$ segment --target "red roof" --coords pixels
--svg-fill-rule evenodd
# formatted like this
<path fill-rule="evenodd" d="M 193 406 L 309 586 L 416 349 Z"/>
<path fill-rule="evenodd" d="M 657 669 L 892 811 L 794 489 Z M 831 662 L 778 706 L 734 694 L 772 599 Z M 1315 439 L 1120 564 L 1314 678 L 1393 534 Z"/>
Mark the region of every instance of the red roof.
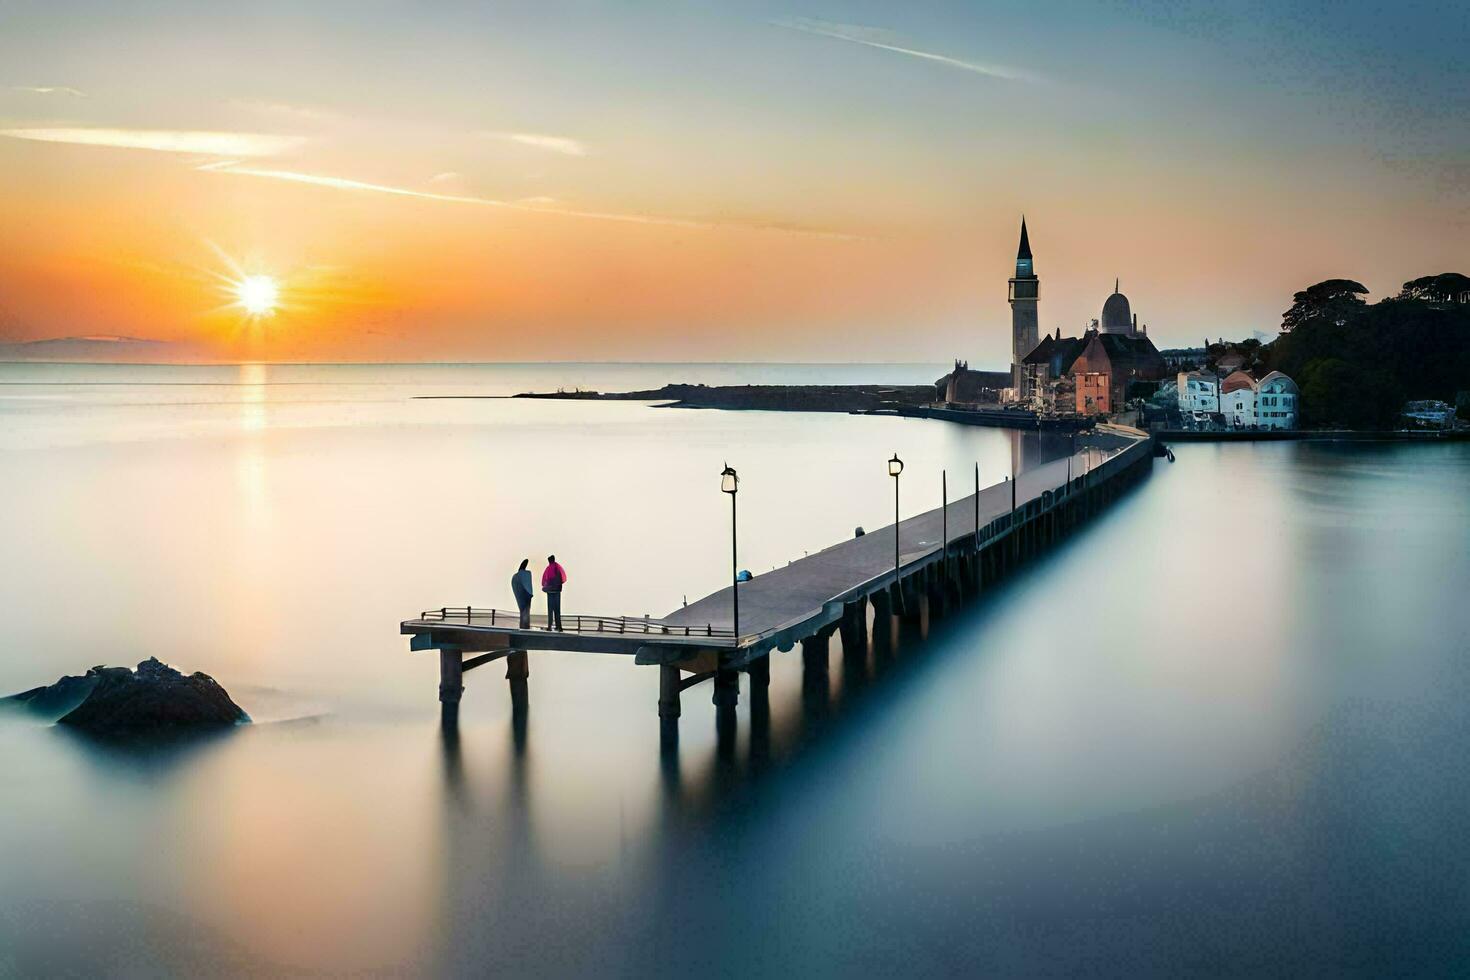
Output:
<path fill-rule="evenodd" d="M 1227 394 L 1235 390 L 1248 389 L 1254 389 L 1255 381 L 1250 374 L 1243 371 L 1235 371 L 1225 378 L 1222 387 L 1222 392 Z"/>

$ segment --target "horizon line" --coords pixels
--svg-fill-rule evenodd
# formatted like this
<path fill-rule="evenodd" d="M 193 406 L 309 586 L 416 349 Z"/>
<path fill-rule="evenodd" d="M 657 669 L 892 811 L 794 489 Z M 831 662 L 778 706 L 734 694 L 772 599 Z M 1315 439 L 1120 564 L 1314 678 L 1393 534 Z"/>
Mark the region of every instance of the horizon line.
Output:
<path fill-rule="evenodd" d="M 808 360 L 763 360 L 741 361 L 719 360 L 552 360 L 547 361 L 439 360 L 405 361 L 399 360 L 321 361 L 289 360 L 279 361 L 254 359 L 186 361 L 134 361 L 31 359 L 13 360 L 0 358 L 0 365 L 81 365 L 147 367 L 210 367 L 255 365 L 270 366 L 469 366 L 615 365 L 624 366 L 659 365 L 736 366 L 924 366 L 935 362 L 927 360 L 860 360 L 838 361 Z"/>

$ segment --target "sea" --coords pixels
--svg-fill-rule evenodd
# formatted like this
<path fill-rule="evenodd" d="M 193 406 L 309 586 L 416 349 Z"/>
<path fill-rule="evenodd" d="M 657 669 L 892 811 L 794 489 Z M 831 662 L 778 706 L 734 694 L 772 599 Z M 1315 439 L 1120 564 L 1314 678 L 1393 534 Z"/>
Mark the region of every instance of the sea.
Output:
<path fill-rule="evenodd" d="M 685 692 L 677 742 L 660 738 L 657 671 L 616 655 L 533 652 L 526 711 L 514 710 L 501 663 L 469 672 L 457 729 L 441 727 L 436 655 L 411 652 L 399 622 L 445 605 L 512 606 L 508 579 L 524 557 L 537 574 L 551 553 L 567 567 L 566 612 L 660 616 L 724 586 L 730 573 L 729 503 L 718 478 L 726 463 L 740 471 L 738 564 L 756 575 L 892 519 L 891 454 L 904 458 L 900 505 L 905 517 L 1067 451 L 1057 438 L 897 417 L 671 409 L 644 403 L 510 399 L 520 391 L 644 389 L 667 383 L 930 383 L 942 364 L 0 365 L 0 695 L 151 656 L 216 678 L 253 719 L 230 733 L 166 744 L 103 744 L 19 710 L 0 711 L 0 976 L 929 976 L 1459 973 L 1470 955 L 1470 444 L 1186 443 L 1077 534 L 950 616 L 905 631 L 891 656 L 833 646 L 827 687 L 804 683 L 800 650 L 773 656 L 769 711 L 753 712 L 744 687 L 734 732 L 717 729 L 708 683 Z"/>

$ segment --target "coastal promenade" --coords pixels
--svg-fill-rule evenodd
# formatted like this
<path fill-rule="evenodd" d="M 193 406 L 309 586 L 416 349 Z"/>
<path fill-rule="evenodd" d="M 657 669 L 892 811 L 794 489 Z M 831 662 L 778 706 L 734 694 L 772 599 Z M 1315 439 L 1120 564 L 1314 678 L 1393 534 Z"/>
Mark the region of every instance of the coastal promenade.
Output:
<path fill-rule="evenodd" d="M 845 650 L 866 642 L 886 643 L 893 617 L 935 616 L 983 589 L 1093 515 L 1125 487 L 1148 472 L 1154 456 L 1154 442 L 1145 432 L 1120 426 L 1102 426 L 1078 439 L 1078 452 L 958 498 L 948 504 L 831 546 L 739 584 L 739 634 L 733 628 L 731 586 L 661 617 L 566 615 L 563 632 L 547 630 L 544 616 L 533 617 L 528 628 L 521 628 L 516 611 L 444 606 L 400 623 L 414 651 L 439 651 L 441 672 L 439 695 L 448 722 L 456 716 L 465 672 L 504 658 L 513 697 L 525 697 L 530 651 L 551 650 L 631 656 L 637 664 L 659 667 L 659 715 L 667 721 L 679 717 L 681 692 L 705 680 L 714 680 L 714 704 L 732 709 L 738 700 L 738 671 L 747 672 L 753 689 L 763 689 L 769 678 L 769 655 L 801 644 L 807 668 L 825 670 L 830 636 L 839 634 Z"/>

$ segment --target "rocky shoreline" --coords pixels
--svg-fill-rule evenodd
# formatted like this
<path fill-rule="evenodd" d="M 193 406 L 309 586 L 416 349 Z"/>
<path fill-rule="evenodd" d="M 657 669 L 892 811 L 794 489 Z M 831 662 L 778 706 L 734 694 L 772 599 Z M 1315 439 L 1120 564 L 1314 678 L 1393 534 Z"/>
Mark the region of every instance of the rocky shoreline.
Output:
<path fill-rule="evenodd" d="M 860 412 L 898 406 L 918 406 L 934 401 L 934 385 L 747 385 L 713 386 L 701 384 L 668 384 L 659 388 L 625 392 L 570 391 L 518 393 L 515 398 L 561 400 L 643 401 L 659 403 L 659 407 L 812 412 Z"/>

